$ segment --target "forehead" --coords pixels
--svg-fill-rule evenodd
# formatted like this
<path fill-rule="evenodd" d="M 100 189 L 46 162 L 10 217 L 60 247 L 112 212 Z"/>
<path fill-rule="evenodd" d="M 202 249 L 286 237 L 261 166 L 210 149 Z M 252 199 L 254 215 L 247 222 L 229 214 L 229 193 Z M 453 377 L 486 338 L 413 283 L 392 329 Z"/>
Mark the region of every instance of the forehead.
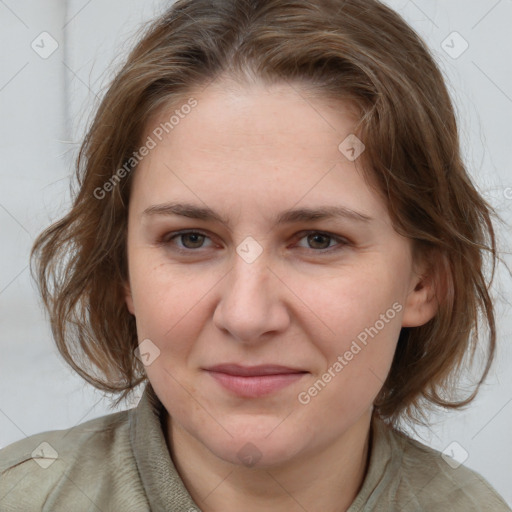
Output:
<path fill-rule="evenodd" d="M 351 134 L 358 119 L 351 104 L 316 97 L 296 84 L 277 84 L 270 86 L 258 83 L 244 85 L 218 82 L 196 91 L 160 111 L 147 123 L 144 138 L 152 137 L 157 145 L 138 166 L 134 186 L 149 200 L 163 202 L 184 195 L 189 199 L 220 202 L 238 209 L 245 204 L 257 202 L 262 206 L 277 200 L 284 207 L 302 200 L 302 207 L 313 201 L 316 205 L 327 202 L 354 209 L 358 203 L 376 201 L 361 175 L 361 165 L 348 159 L 338 146 Z M 372 207 L 382 213 L 382 204 Z M 191 98 L 195 104 L 193 108 L 182 108 L 191 104 Z"/>
<path fill-rule="evenodd" d="M 205 87 L 192 90 L 189 95 L 181 95 L 180 99 L 161 108 L 148 122 L 145 131 L 149 134 L 159 127 L 163 128 L 164 143 L 173 142 L 178 153 L 181 146 L 189 149 L 192 145 L 198 150 L 214 149 L 213 156 L 221 153 L 221 149 L 236 149 L 250 157 L 253 147 L 265 144 L 274 151 L 280 149 L 289 154 L 293 149 L 313 158 L 324 153 L 327 146 L 331 147 L 330 155 L 339 158 L 338 144 L 352 131 L 358 119 L 355 107 L 349 102 L 340 100 L 336 101 L 313 92 L 310 87 L 297 83 L 286 83 L 266 84 L 260 81 L 242 84 L 226 78 L 209 84 Z M 188 105 L 191 99 L 196 103 L 192 109 Z M 172 133 L 172 137 L 164 137 Z"/>

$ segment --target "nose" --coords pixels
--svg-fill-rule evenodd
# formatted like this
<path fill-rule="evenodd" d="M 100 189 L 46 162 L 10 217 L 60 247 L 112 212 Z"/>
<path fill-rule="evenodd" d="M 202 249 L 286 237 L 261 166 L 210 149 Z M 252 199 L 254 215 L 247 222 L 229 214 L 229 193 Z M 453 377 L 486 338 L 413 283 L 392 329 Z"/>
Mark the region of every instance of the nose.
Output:
<path fill-rule="evenodd" d="M 268 339 L 268 335 L 274 335 L 285 331 L 290 321 L 290 315 L 287 308 L 286 295 L 290 296 L 291 292 L 279 277 L 268 265 L 267 259 L 261 256 L 250 264 L 237 254 L 234 258 L 234 263 L 231 270 L 222 282 L 221 296 L 214 313 L 213 321 L 218 328 L 228 333 L 239 342 L 247 344 L 256 344 Z"/>

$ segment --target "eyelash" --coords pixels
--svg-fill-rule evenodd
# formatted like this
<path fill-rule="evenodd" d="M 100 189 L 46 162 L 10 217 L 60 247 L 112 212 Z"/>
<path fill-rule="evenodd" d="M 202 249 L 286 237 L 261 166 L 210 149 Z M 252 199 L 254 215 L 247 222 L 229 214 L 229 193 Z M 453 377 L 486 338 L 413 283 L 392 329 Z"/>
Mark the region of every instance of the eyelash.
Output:
<path fill-rule="evenodd" d="M 296 234 L 299 235 L 303 235 L 297 240 L 300 240 L 311 234 L 317 234 L 337 241 L 339 246 L 334 248 L 330 247 L 325 249 L 309 249 L 316 253 L 325 254 L 341 250 L 346 246 L 350 245 L 349 241 L 341 237 L 328 232 L 313 230 L 308 231 L 302 231 Z M 210 238 L 206 233 L 198 230 L 186 230 L 165 234 L 159 242 L 162 245 L 169 246 L 173 241 L 173 240 L 182 236 L 192 234 L 197 234 L 205 237 Z M 203 248 L 189 249 L 183 249 L 176 246 L 173 250 L 182 254 L 190 254 L 198 251 Z"/>

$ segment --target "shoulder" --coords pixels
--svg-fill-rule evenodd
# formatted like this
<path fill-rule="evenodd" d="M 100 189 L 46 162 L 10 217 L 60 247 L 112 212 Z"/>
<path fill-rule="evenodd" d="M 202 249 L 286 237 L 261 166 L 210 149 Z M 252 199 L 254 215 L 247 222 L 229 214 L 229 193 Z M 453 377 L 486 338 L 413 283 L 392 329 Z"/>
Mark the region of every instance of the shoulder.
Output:
<path fill-rule="evenodd" d="M 43 510 L 65 510 L 64 504 L 68 499 L 71 508 L 89 510 L 92 502 L 97 504 L 102 501 L 100 481 L 106 485 L 113 475 L 120 476 L 123 472 L 130 473 L 130 467 L 135 468 L 129 437 L 129 423 L 130 411 L 122 411 L 97 418 L 68 429 L 49 431 L 33 435 L 11 444 L 0 450 L 0 507 L 1 511 L 20 510 L 42 510 L 52 502 L 52 494 L 57 505 Z M 134 474 L 126 475 L 127 480 L 133 479 Z"/>
<path fill-rule="evenodd" d="M 389 430 L 401 456 L 397 493 L 407 495 L 411 503 L 415 505 L 411 510 L 466 512 L 478 511 L 501 512 L 512 512 L 505 501 L 489 483 L 477 472 L 459 463 L 440 452 L 400 432 Z"/>
<path fill-rule="evenodd" d="M 60 459 L 69 465 L 83 454 L 82 449 L 87 446 L 89 455 L 95 452 L 102 453 L 109 449 L 112 441 L 121 435 L 123 430 L 127 427 L 127 410 L 93 419 L 68 429 L 48 431 L 32 435 L 11 444 L 0 450 L 0 474 L 4 475 L 8 471 L 20 466 L 38 467 L 50 467 L 56 460 Z M 32 464 L 27 464 L 30 460 Z"/>

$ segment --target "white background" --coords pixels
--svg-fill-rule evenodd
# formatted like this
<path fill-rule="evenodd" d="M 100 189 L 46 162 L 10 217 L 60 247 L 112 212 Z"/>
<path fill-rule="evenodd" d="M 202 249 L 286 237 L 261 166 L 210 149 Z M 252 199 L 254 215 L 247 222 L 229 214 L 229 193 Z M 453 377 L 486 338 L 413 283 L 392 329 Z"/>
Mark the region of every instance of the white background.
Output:
<path fill-rule="evenodd" d="M 122 61 L 140 24 L 162 10 L 170 2 L 126 0 L 62 0 L 26 1 L 0 0 L 0 234 L 0 447 L 32 434 L 55 429 L 64 429 L 111 412 L 108 400 L 72 373 L 61 360 L 52 341 L 49 326 L 28 271 L 28 255 L 34 238 L 46 226 L 64 214 L 69 204 L 69 182 L 85 122 L 116 68 L 110 64 Z M 512 0 L 453 0 L 447 3 L 435 0 L 389 1 L 428 42 L 447 78 L 459 117 L 462 144 L 470 172 L 482 192 L 508 222 L 512 222 L 512 24 Z M 498 308 L 499 347 L 497 363 L 477 400 L 466 410 L 437 416 L 430 430 L 419 429 L 415 435 L 421 440 L 442 451 L 455 440 L 469 455 L 465 464 L 481 473 L 512 506 L 512 381 L 511 314 L 511 279 L 501 270 L 494 291 Z M 49 58 L 43 60 L 30 45 L 44 31 L 50 33 L 60 46 Z M 469 43 L 468 49 L 455 60 L 443 50 L 443 41 L 455 30 Z M 509 249 L 510 229 L 501 231 L 502 248 Z M 462 44 L 451 36 L 456 49 Z"/>

